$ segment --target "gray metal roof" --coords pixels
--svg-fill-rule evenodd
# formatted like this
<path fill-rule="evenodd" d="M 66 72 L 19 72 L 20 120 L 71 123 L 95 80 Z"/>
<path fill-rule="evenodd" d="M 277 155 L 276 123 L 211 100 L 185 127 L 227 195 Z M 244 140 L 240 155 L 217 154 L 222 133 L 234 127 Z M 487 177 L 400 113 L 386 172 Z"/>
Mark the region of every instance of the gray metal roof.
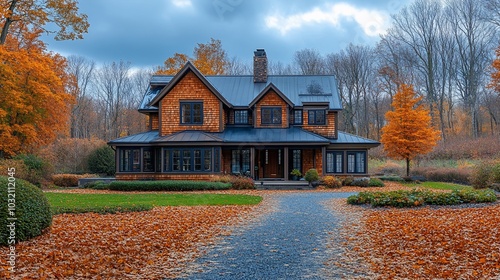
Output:
<path fill-rule="evenodd" d="M 222 139 L 215 134 L 201 131 L 184 131 L 165 136 L 152 141 L 153 142 L 209 142 L 222 142 Z"/>
<path fill-rule="evenodd" d="M 123 137 L 115 139 L 107 143 L 112 145 L 115 144 L 148 144 L 159 137 L 159 133 L 156 129 L 155 131 L 150 131 L 137 134 Z"/>
<path fill-rule="evenodd" d="M 253 83 L 253 75 L 248 75 L 226 76 L 220 75 L 218 76 L 205 76 L 206 79 L 226 100 L 234 106 L 247 106 L 271 83 L 277 88 L 296 106 L 302 106 L 304 102 L 322 102 L 329 103 L 329 108 L 333 110 L 342 110 L 342 105 L 338 91 L 338 87 L 334 76 L 328 75 L 269 75 L 266 83 Z M 156 86 L 165 85 L 169 83 L 173 76 L 154 75 L 149 83 Z M 149 103 L 160 91 L 151 91 L 146 94 L 140 107 L 139 110 L 156 109 L 155 107 L 147 108 Z"/>
<path fill-rule="evenodd" d="M 276 128 L 226 128 L 221 136 L 225 143 L 242 143 L 261 144 L 284 143 L 299 143 L 322 144 L 328 144 L 330 140 L 314 133 L 298 128 L 294 127 L 291 128 L 282 128 L 284 129 Z"/>
<path fill-rule="evenodd" d="M 377 141 L 355 135 L 340 131 L 338 131 L 338 138 L 336 139 L 330 139 L 331 144 L 369 144 L 377 145 L 381 144 Z"/>

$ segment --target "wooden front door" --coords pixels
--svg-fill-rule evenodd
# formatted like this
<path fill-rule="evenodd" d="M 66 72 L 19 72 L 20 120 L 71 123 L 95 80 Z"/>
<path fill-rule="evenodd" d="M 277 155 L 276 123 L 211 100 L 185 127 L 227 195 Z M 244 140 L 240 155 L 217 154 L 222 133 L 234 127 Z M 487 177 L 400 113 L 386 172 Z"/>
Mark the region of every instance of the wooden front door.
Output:
<path fill-rule="evenodd" d="M 278 149 L 268 149 L 262 151 L 261 158 L 263 161 L 264 178 L 283 178 L 283 163 L 282 156 L 282 152 Z"/>

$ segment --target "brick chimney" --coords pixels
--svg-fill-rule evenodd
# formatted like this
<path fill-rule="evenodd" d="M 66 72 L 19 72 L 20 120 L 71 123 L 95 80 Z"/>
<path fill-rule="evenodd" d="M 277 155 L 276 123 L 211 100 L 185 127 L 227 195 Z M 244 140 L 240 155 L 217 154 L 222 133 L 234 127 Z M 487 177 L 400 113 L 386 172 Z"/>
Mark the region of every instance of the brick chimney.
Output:
<path fill-rule="evenodd" d="M 254 53 L 254 83 L 263 83 L 267 82 L 267 58 L 266 53 L 264 49 L 257 49 Z"/>

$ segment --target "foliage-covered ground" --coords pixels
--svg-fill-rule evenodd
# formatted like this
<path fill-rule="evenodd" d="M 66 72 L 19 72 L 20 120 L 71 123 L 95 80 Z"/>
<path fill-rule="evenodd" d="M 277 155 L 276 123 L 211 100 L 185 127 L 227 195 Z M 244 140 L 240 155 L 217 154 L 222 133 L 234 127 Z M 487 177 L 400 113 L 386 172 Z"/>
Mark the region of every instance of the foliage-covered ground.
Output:
<path fill-rule="evenodd" d="M 378 209 L 347 205 L 344 201 L 337 200 L 331 205 L 334 211 L 345 214 L 341 233 L 333 238 L 343 249 L 342 254 L 331 260 L 330 265 L 349 270 L 360 279 L 368 278 L 373 279 L 497 279 L 500 275 L 500 214 L 500 203 L 439 207 L 427 207 L 407 209 L 386 208 Z"/>
<path fill-rule="evenodd" d="M 226 233 L 224 226 L 243 222 L 242 216 L 246 216 L 258 206 L 199 206 L 189 207 L 182 206 L 178 207 L 157 207 L 150 211 L 102 215 L 93 213 L 79 214 L 64 214 L 54 216 L 53 224 L 49 232 L 39 237 L 17 245 L 16 250 L 18 255 L 15 279 L 136 279 L 140 276 L 144 279 L 159 279 L 176 275 L 191 261 L 199 255 L 200 250 L 203 246 L 215 241 L 215 237 Z M 0 279 L 8 279 L 7 270 L 2 268 L 0 272 Z M 0 254 L 7 257 L 8 247 L 0 247 Z M 1 257 L 0 264 L 4 268 L 6 259 Z"/>

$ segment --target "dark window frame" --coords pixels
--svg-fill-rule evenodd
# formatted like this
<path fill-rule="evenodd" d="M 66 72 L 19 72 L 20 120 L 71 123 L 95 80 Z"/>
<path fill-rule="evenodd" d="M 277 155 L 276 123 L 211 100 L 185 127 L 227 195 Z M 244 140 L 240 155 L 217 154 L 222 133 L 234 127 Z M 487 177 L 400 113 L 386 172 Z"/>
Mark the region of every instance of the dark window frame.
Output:
<path fill-rule="evenodd" d="M 141 148 L 139 147 L 122 147 L 124 148 L 119 148 L 119 172 L 141 172 L 142 168 L 141 160 Z M 124 162 L 126 158 L 127 160 L 128 161 Z"/>
<path fill-rule="evenodd" d="M 308 110 L 308 124 L 311 125 L 325 125 L 326 123 L 326 118 L 327 114 L 326 110 L 322 109 L 316 109 L 312 110 Z M 322 121 L 318 121 L 318 113 L 322 113 L 323 115 L 323 119 Z M 313 115 L 312 119 L 311 116 L 311 115 Z"/>
<path fill-rule="evenodd" d="M 201 101 L 181 101 L 180 104 L 180 112 L 179 110 L 180 118 L 180 124 L 183 125 L 203 125 L 204 114 L 203 113 L 203 102 Z M 189 105 L 189 121 L 184 121 L 184 118 L 188 116 L 182 114 L 184 113 L 183 107 L 186 105 Z M 195 105 L 199 105 L 201 106 L 200 111 L 200 116 L 196 116 L 195 113 Z M 199 121 L 195 121 L 195 117 L 200 119 Z"/>
<path fill-rule="evenodd" d="M 352 174 L 366 174 L 367 168 L 367 152 L 365 151 L 347 151 L 346 156 L 347 173 Z M 353 171 L 351 171 L 350 160 L 350 156 L 354 156 L 354 163 L 353 161 L 354 167 Z M 363 154 L 362 161 L 362 167 L 358 161 L 358 154 Z M 360 171 L 360 166 L 363 170 Z"/>
<path fill-rule="evenodd" d="M 302 125 L 303 123 L 303 110 L 301 109 L 297 109 L 293 110 L 293 124 L 298 125 Z M 297 121 L 297 116 L 298 112 L 300 115 L 300 119 L 301 120 Z"/>
<path fill-rule="evenodd" d="M 247 175 L 244 173 L 250 173 L 251 171 L 251 153 L 250 149 L 233 149 L 235 150 L 231 150 L 231 164 L 230 168 L 232 174 Z M 246 171 L 244 170 L 247 169 Z"/>
<path fill-rule="evenodd" d="M 218 172 L 215 168 L 220 166 L 220 162 L 214 162 L 216 161 L 220 161 L 220 157 L 214 157 L 215 153 L 213 148 L 200 147 L 184 148 L 180 147 L 178 148 L 162 148 L 164 164 L 163 163 L 162 173 L 207 173 Z M 198 158 L 199 163 L 196 162 Z M 207 160 L 207 155 L 208 157 L 208 163 Z"/>
<path fill-rule="evenodd" d="M 234 124 L 249 124 L 249 114 L 248 110 L 235 110 L 234 113 Z M 244 112 L 244 116 L 238 116 L 239 114 L 243 114 Z"/>
<path fill-rule="evenodd" d="M 282 107 L 276 106 L 272 106 L 274 107 L 262 107 L 261 110 L 261 124 L 264 125 L 281 125 L 283 120 L 282 119 Z M 264 121 L 264 115 L 267 113 L 265 112 L 269 112 L 270 117 L 270 121 Z M 275 110 L 279 110 L 279 114 L 277 114 L 279 117 L 279 122 L 277 121 L 275 121 Z"/>
<path fill-rule="evenodd" d="M 327 151 L 326 154 L 326 160 L 325 158 L 326 166 L 326 173 L 343 174 L 344 172 L 344 151 Z M 341 162 L 339 165 L 337 162 L 337 156 L 340 155 L 341 157 Z M 332 155 L 332 162 L 329 162 L 328 157 L 329 159 L 329 155 Z M 338 170 L 340 166 L 340 171 L 338 171 Z"/>

